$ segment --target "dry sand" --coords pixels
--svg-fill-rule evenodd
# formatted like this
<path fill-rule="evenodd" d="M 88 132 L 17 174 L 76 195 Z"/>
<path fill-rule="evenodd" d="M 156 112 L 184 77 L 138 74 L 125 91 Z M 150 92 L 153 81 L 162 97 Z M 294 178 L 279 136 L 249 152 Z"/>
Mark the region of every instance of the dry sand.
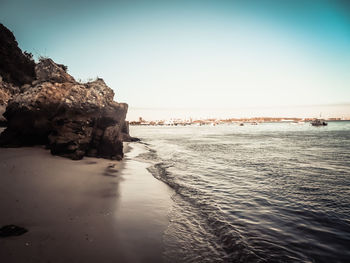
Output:
<path fill-rule="evenodd" d="M 167 213 L 171 206 L 171 191 L 166 185 L 152 177 L 146 170 L 147 165 L 132 159 L 137 153 L 137 149 L 132 150 L 123 162 L 119 162 L 94 158 L 85 158 L 79 161 L 75 161 L 52 155 L 46 150 L 42 148 L 22 148 L 10 149 L 0 148 L 0 227 L 9 224 L 13 224 L 24 227 L 29 230 L 26 234 L 16 237 L 0 238 L 0 262 L 109 262 L 162 262 L 162 234 L 166 229 L 168 222 Z"/>

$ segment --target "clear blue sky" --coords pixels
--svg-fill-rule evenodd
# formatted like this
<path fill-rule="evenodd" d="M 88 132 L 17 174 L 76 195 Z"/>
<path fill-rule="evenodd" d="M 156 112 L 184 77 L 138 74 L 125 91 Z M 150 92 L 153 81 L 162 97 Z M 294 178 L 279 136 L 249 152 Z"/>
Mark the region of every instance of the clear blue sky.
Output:
<path fill-rule="evenodd" d="M 301 105 L 350 103 L 350 1 L 296 0 L 214 1 L 132 1 L 98 1 L 0 0 L 0 21 L 14 32 L 21 48 L 37 55 L 49 56 L 57 62 L 68 65 L 69 71 L 75 78 L 84 80 L 98 76 L 104 78 L 107 84 L 116 91 L 116 101 L 126 101 L 132 108 L 176 108 L 211 109 L 267 106 L 271 107 Z"/>

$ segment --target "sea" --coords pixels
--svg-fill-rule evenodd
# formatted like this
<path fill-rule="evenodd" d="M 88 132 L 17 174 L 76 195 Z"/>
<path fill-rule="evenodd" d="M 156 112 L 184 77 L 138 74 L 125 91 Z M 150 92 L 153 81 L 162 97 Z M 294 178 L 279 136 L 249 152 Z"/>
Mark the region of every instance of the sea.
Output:
<path fill-rule="evenodd" d="M 262 123 L 255 125 L 224 124 L 215 126 L 131 126 L 131 135 L 140 138 L 139 146 L 144 148 L 144 152 L 137 156 L 138 160 L 149 164 L 148 171 L 156 178 L 162 181 L 173 189 L 173 206 L 169 208 L 169 225 L 163 236 L 164 244 L 164 260 L 168 262 L 350 262 L 350 121 L 331 122 L 325 127 L 313 127 L 309 123 L 293 125 L 289 123 Z"/>

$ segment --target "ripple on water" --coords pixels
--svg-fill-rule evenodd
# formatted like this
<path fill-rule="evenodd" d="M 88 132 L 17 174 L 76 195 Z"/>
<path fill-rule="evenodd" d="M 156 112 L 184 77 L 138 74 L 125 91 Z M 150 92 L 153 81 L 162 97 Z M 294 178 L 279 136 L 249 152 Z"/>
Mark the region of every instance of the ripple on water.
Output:
<path fill-rule="evenodd" d="M 247 128 L 230 125 L 211 127 L 132 127 L 133 135 L 142 138 L 150 152 L 137 157 L 152 164 L 149 169 L 155 177 L 170 185 L 175 191 L 173 208 L 169 217 L 171 221 L 165 235 L 165 255 L 169 262 L 179 259 L 183 262 L 350 262 L 350 256 L 350 148 L 350 122 L 332 123 L 325 129 L 316 129 L 307 125 L 296 127 L 286 124 L 265 124 Z"/>

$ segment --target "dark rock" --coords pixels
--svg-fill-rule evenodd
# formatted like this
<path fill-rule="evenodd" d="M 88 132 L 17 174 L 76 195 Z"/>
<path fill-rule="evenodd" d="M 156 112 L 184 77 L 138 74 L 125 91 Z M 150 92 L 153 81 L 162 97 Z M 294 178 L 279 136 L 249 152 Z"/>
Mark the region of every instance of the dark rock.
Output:
<path fill-rule="evenodd" d="M 101 79 L 89 83 L 83 84 L 75 82 L 54 83 L 50 82 L 40 82 L 26 91 L 18 94 L 10 101 L 4 115 L 8 121 L 7 129 L 0 136 L 0 145 L 8 147 L 16 147 L 26 145 L 47 144 L 53 154 L 59 155 L 75 159 L 81 159 L 84 155 L 114 159 L 119 159 L 123 158 L 122 131 L 128 106 L 122 103 L 117 103 L 113 101 L 114 92 Z"/>
<path fill-rule="evenodd" d="M 35 63 L 30 54 L 22 52 L 18 45 L 12 32 L 6 28 L 3 24 L 0 24 L 0 74 L 5 82 L 12 83 L 17 86 L 20 86 L 27 83 L 31 83 L 35 78 Z"/>
<path fill-rule="evenodd" d="M 28 232 L 28 230 L 22 227 L 21 227 L 14 225 L 7 225 L 0 228 L 0 237 L 4 237 L 17 236 L 22 235 L 27 232 Z"/>
<path fill-rule="evenodd" d="M 122 140 L 126 142 L 135 142 L 140 141 L 140 139 L 135 137 L 131 137 L 129 134 L 129 122 L 127 121 L 125 121 L 123 126 L 122 129 L 122 134 L 123 138 Z"/>
<path fill-rule="evenodd" d="M 7 125 L 7 121 L 5 117 L 3 115 L 4 111 L 5 113 L 6 107 L 5 105 L 1 105 L 0 103 L 0 127 L 6 127 Z"/>
<path fill-rule="evenodd" d="M 88 83 L 78 83 L 67 73 L 64 65 L 56 64 L 52 59 L 42 59 L 35 67 L 37 79 L 30 84 L 26 84 L 18 88 L 6 82 L 0 82 L 3 87 L 0 91 L 0 114 L 7 104 L 6 110 L 3 115 L 7 120 L 0 120 L 6 122 L 7 128 L 0 136 L 0 146 L 7 147 L 15 147 L 45 144 L 52 154 L 59 155 L 73 159 L 81 159 L 84 155 L 120 160 L 123 156 L 123 140 L 128 139 L 128 125 L 125 121 L 128 105 L 124 103 L 113 102 L 114 92 L 105 83 L 102 78 Z M 1 104 L 1 97 L 5 103 Z"/>
<path fill-rule="evenodd" d="M 19 86 L 27 83 L 31 83 L 35 78 L 35 63 L 31 57 L 28 53 L 22 53 L 18 45 L 12 32 L 0 23 L 0 126 L 8 125 L 6 119 L 3 115 L 5 111 L 8 101 L 16 94 L 20 92 Z"/>
<path fill-rule="evenodd" d="M 131 137 L 130 135 L 130 140 L 131 142 L 135 142 L 142 141 L 140 139 L 136 137 Z"/>
<path fill-rule="evenodd" d="M 8 101 L 16 94 L 20 92 L 20 89 L 12 84 L 4 81 L 0 75 L 0 127 L 3 127 L 7 125 L 7 121 L 5 117 L 3 115 L 6 109 Z"/>
<path fill-rule="evenodd" d="M 36 76 L 38 81 L 43 82 L 47 81 L 52 82 L 57 82 L 61 83 L 66 82 L 75 82 L 74 78 L 67 73 L 66 71 L 66 67 L 63 65 L 61 65 L 54 63 L 52 59 L 46 58 L 48 59 L 40 59 L 40 61 L 35 67 Z"/>

